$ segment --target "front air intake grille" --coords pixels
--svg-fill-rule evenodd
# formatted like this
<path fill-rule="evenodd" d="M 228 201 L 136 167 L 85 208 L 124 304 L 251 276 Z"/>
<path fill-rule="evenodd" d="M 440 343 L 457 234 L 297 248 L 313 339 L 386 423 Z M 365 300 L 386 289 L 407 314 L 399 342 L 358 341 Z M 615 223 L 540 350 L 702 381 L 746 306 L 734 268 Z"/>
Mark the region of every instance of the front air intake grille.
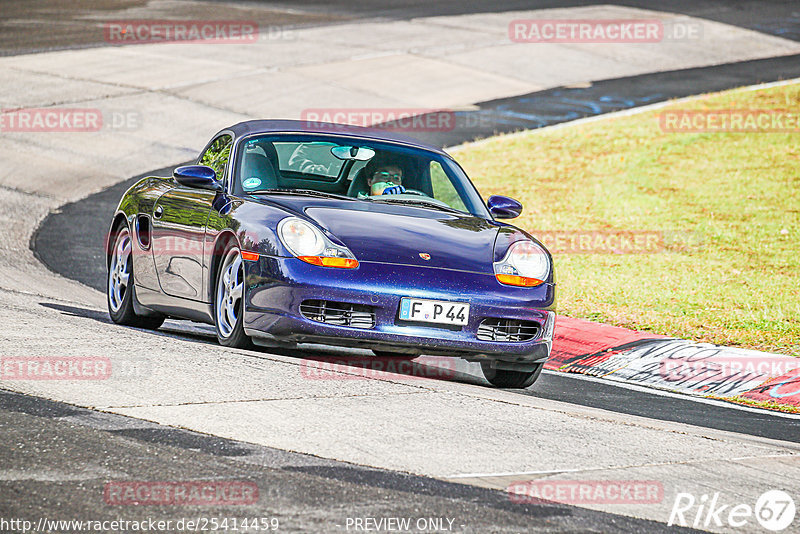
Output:
<path fill-rule="evenodd" d="M 488 318 L 483 320 L 478 328 L 477 335 L 477 339 L 485 341 L 510 342 L 522 342 L 531 340 L 537 337 L 541 328 L 539 323 L 532 321 L 528 321 L 509 319 Z"/>
<path fill-rule="evenodd" d="M 300 311 L 303 316 L 310 320 L 340 326 L 368 329 L 375 327 L 375 314 L 372 307 L 362 305 L 336 302 L 321 300 L 306 300 L 301 303 L 300 307 Z"/>

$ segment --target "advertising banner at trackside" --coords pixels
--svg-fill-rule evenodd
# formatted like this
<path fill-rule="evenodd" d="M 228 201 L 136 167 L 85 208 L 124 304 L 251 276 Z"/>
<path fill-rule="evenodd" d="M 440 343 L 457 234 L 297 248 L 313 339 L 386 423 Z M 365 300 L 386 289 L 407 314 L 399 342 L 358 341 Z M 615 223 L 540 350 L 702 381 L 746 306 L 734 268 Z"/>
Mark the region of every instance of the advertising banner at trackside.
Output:
<path fill-rule="evenodd" d="M 559 316 L 557 320 L 552 356 L 546 365 L 546 369 L 584 374 L 612 380 L 695 395 L 743 399 L 789 406 L 800 406 L 800 359 L 789 356 L 669 338 L 612 326 Z"/>

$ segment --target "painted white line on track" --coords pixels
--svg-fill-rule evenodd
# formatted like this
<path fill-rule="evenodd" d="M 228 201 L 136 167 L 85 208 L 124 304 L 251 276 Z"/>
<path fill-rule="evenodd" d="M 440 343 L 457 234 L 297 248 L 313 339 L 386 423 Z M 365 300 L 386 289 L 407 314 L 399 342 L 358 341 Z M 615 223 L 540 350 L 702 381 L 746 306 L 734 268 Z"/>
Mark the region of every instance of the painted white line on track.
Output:
<path fill-rule="evenodd" d="M 678 393 L 666 390 L 660 389 L 654 386 L 641 386 L 611 379 L 605 379 L 577 373 L 572 373 L 556 371 L 545 369 L 542 373 L 565 377 L 610 385 L 630 390 L 667 397 L 682 399 L 704 404 L 761 414 L 790 419 L 800 420 L 800 414 L 785 413 L 762 408 L 757 408 L 720 400 L 701 397 L 687 393 Z"/>

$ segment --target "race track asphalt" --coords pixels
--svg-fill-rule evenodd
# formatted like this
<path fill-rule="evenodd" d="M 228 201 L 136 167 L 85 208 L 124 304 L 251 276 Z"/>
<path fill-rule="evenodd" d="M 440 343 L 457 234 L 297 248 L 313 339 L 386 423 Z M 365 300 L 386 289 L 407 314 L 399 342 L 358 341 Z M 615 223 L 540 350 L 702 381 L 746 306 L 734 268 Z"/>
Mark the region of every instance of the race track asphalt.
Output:
<path fill-rule="evenodd" d="M 100 21 L 130 18 L 130 11 L 134 11 L 137 19 L 207 19 L 252 20 L 264 26 L 287 26 L 296 27 L 374 18 L 405 20 L 419 17 L 444 16 L 479 13 L 496 13 L 508 11 L 605 5 L 608 1 L 566 0 L 440 0 L 433 2 L 422 0 L 377 0 L 357 2 L 350 0 L 301 0 L 292 2 L 291 9 L 281 2 L 225 0 L 179 3 L 156 0 L 94 0 L 75 3 L 58 0 L 40 0 L 21 2 L 2 0 L 0 4 L 0 56 L 55 50 L 107 46 Z M 730 1 L 716 0 L 660 2 L 656 0 L 616 1 L 616 5 L 670 12 L 699 17 L 800 41 L 800 10 L 793 2 L 746 0 Z"/>
<path fill-rule="evenodd" d="M 3 461 L 0 476 L 0 520 L 25 519 L 37 524 L 39 520 L 130 521 L 168 521 L 237 518 L 277 518 L 280 532 L 351 532 L 356 518 L 408 517 L 413 522 L 435 517 L 459 533 L 584 532 L 652 533 L 674 531 L 660 523 L 589 510 L 546 501 L 526 503 L 513 503 L 505 492 L 339 462 L 161 426 L 118 415 L 100 413 L 62 403 L 0 390 L 0 427 L 4 439 L 0 444 L 0 457 Z M 122 481 L 184 482 L 210 479 L 215 481 L 256 484 L 259 499 L 247 504 L 183 505 L 126 505 L 104 498 L 106 484 Z M 41 531 L 66 532 L 78 529 L 51 528 Z M 5 529 L 0 522 L 0 531 L 9 532 L 23 529 Z M 167 532 L 181 532 L 174 527 Z"/>

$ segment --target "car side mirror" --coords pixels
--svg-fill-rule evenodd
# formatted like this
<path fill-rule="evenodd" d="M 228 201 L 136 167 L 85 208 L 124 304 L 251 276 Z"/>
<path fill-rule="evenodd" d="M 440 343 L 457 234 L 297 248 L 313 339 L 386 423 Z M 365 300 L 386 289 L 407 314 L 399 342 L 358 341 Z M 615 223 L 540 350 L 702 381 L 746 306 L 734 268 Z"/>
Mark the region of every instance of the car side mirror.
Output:
<path fill-rule="evenodd" d="M 223 186 L 216 178 L 216 172 L 211 168 L 204 165 L 188 165 L 176 168 L 173 173 L 174 179 L 180 184 L 188 187 L 208 190 L 220 192 L 223 191 Z"/>
<path fill-rule="evenodd" d="M 523 207 L 521 203 L 515 199 L 503 196 L 496 195 L 489 197 L 487 206 L 490 212 L 496 219 L 512 219 L 518 217 L 522 213 Z"/>

